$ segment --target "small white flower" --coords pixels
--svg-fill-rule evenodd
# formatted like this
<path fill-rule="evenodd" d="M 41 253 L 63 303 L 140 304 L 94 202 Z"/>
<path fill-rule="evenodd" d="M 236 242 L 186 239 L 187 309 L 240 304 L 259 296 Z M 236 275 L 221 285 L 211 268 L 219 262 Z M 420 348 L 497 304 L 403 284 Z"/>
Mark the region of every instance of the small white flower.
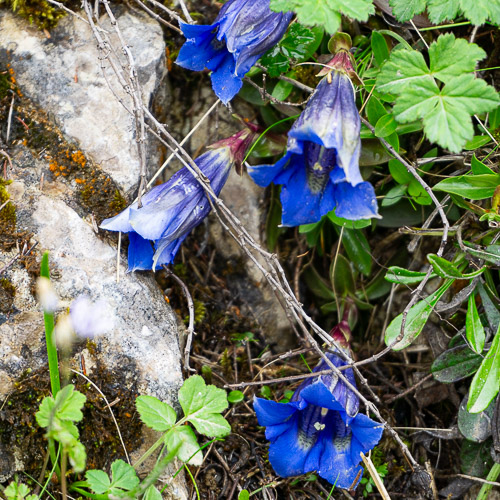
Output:
<path fill-rule="evenodd" d="M 39 277 L 36 282 L 36 286 L 37 296 L 39 302 L 43 310 L 48 313 L 52 313 L 58 308 L 59 304 L 59 298 L 49 278 L 43 277 Z"/>
<path fill-rule="evenodd" d="M 109 311 L 105 301 L 101 300 L 94 303 L 85 295 L 81 295 L 75 299 L 70 307 L 70 318 L 73 329 L 78 336 L 92 338 L 97 335 L 105 334 L 112 329 L 114 325 L 114 315 Z"/>

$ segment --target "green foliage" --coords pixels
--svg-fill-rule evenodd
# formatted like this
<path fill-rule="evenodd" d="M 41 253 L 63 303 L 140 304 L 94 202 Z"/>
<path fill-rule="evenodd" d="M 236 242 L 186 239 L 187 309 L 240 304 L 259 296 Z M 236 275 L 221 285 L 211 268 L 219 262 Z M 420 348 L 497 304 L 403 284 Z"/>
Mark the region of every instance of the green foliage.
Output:
<path fill-rule="evenodd" d="M 87 471 L 86 476 L 87 481 L 91 489 L 98 494 L 107 494 L 116 496 L 120 496 L 125 492 L 133 489 L 139 484 L 139 480 L 133 467 L 122 460 L 115 460 L 111 466 L 111 481 L 105 472 L 98 470 L 93 470 Z"/>
<path fill-rule="evenodd" d="M 453 152 L 459 152 L 468 140 L 472 139 L 474 133 L 471 115 L 493 110 L 498 106 L 499 100 L 498 95 L 494 88 L 470 74 L 475 68 L 477 61 L 485 57 L 484 51 L 475 44 L 469 44 L 465 39 L 456 39 L 453 34 L 440 35 L 436 42 L 432 43 L 429 49 L 430 67 L 426 63 L 423 54 L 415 50 L 402 49 L 393 51 L 377 77 L 377 88 L 379 92 L 396 95 L 394 114 L 396 120 L 402 123 L 409 123 L 418 118 L 423 120 L 424 129 L 428 139 Z"/>
<path fill-rule="evenodd" d="M 18 483 L 17 481 L 13 481 L 5 488 L 4 492 L 3 492 L 7 500 L 37 500 L 39 499 L 38 495 L 29 494 L 29 490 L 28 486 L 22 483 Z"/>
<path fill-rule="evenodd" d="M 319 46 L 323 37 L 323 28 L 308 28 L 297 23 L 293 23 L 290 27 L 287 33 L 281 41 L 274 47 L 267 52 L 260 60 L 261 64 L 267 68 L 268 72 L 271 77 L 276 77 L 288 71 L 290 67 L 290 61 L 297 63 L 309 59 Z"/>
<path fill-rule="evenodd" d="M 171 428 L 175 424 L 177 417 L 174 409 L 166 403 L 160 401 L 156 398 L 151 396 L 144 395 L 137 397 L 136 406 L 142 422 L 153 430 L 163 432 Z"/>
<path fill-rule="evenodd" d="M 62 445 L 64 451 L 68 456 L 75 472 L 81 472 L 85 469 L 86 455 L 85 448 L 79 440 L 79 432 L 74 422 L 79 422 L 83 417 L 81 410 L 87 397 L 75 390 L 73 385 L 68 385 L 57 393 L 56 398 L 50 397 L 45 397 L 41 403 L 39 411 L 35 414 L 38 425 L 43 428 L 48 429 L 45 436 L 58 442 Z"/>
<path fill-rule="evenodd" d="M 500 24 L 500 2 L 497 0 L 390 0 L 389 3 L 396 18 L 400 21 L 408 21 L 418 14 L 422 13 L 426 8 L 431 22 L 435 24 L 439 24 L 447 20 L 452 20 L 460 15 L 464 15 L 472 24 L 479 25 L 484 24 L 488 19 L 496 24 Z"/>
<path fill-rule="evenodd" d="M 324 27 L 327 32 L 334 33 L 340 28 L 341 22 L 341 14 L 360 21 L 367 21 L 369 16 L 374 13 L 374 6 L 371 0 L 271 0 L 271 9 L 278 11 L 288 11 L 293 10 L 297 15 L 299 22 L 306 25 L 315 25 Z"/>

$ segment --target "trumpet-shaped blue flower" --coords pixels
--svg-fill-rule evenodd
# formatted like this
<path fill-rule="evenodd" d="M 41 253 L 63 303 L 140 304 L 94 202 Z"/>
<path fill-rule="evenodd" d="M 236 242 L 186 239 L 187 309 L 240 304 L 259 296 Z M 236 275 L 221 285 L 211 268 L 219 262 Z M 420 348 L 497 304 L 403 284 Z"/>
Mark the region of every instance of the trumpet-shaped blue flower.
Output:
<path fill-rule="evenodd" d="M 266 427 L 266 438 L 270 440 L 269 459 L 274 470 L 281 477 L 297 476 L 315 470 L 322 477 L 339 488 L 350 489 L 356 486 L 361 476 L 360 452 L 366 453 L 378 443 L 382 435 L 383 427 L 365 415 L 358 413 L 360 399 L 334 373 L 308 379 L 300 385 L 289 403 L 280 403 L 255 397 L 254 406 L 259 424 Z M 330 352 L 325 355 L 337 368 L 347 363 L 336 353 Z M 349 382 L 355 387 L 355 381 L 352 369 L 347 369 L 342 372 Z M 315 372 L 330 369 L 323 359 L 314 370 Z"/>
<path fill-rule="evenodd" d="M 377 217 L 377 205 L 374 189 L 370 183 L 363 181 L 359 168 L 359 158 L 361 146 L 360 135 L 360 118 L 355 103 L 353 86 L 348 76 L 342 71 L 333 71 L 320 82 L 305 109 L 289 131 L 286 155 L 274 165 L 261 165 L 252 167 L 248 171 L 253 180 L 260 186 L 267 186 L 272 182 L 281 185 L 282 223 L 285 227 L 317 222 L 321 217 L 335 208 L 337 216 L 352 220 Z"/>
<path fill-rule="evenodd" d="M 114 217 L 103 221 L 100 227 L 107 230 L 125 232 L 129 234 L 128 271 L 155 269 L 157 265 L 171 263 L 186 237 L 210 212 L 211 206 L 204 189 L 187 168 L 183 167 L 165 183 L 155 187 L 142 197 L 142 208 L 136 202 Z M 235 162 L 240 164 L 248 146 L 254 138 L 254 130 L 250 124 L 248 128 L 229 138 L 212 145 L 208 151 L 194 161 L 208 179 L 215 194 L 218 195 L 226 182 L 232 166 Z"/>
<path fill-rule="evenodd" d="M 212 71 L 211 78 L 214 91 L 219 98 L 226 104 L 237 94 L 242 85 L 242 78 L 262 55 L 280 40 L 287 28 L 293 15 L 292 13 L 278 13 L 270 10 L 270 0 L 229 0 L 221 9 L 213 24 L 209 25 L 193 25 L 180 23 L 181 28 L 187 40 L 181 49 L 176 63 L 185 68 L 200 72 L 206 67 Z"/>

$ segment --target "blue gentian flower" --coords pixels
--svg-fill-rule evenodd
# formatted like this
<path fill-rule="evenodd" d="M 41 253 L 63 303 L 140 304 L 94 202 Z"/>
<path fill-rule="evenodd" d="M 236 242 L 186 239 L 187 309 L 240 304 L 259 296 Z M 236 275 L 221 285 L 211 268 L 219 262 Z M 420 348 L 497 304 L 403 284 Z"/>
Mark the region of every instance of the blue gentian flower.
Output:
<path fill-rule="evenodd" d="M 125 232 L 129 234 L 128 271 L 155 269 L 157 265 L 172 263 L 181 245 L 192 229 L 202 222 L 211 210 L 211 205 L 203 188 L 187 168 L 183 167 L 165 183 L 155 187 L 142 197 L 142 208 L 136 202 L 114 217 L 103 221 L 100 227 L 108 230 Z M 208 151 L 194 161 L 208 179 L 214 192 L 218 196 L 228 177 L 231 168 L 235 163 L 241 165 L 246 149 L 253 140 L 256 127 L 247 123 L 248 128 L 229 138 L 220 141 L 210 146 Z"/>
<path fill-rule="evenodd" d="M 258 185 L 265 187 L 272 183 L 281 185 L 282 225 L 293 226 L 317 222 L 321 217 L 335 208 L 335 214 L 339 217 L 355 220 L 378 217 L 375 193 L 371 184 L 362 180 L 359 168 L 359 157 L 361 148 L 360 131 L 360 118 L 355 102 L 353 86 L 347 74 L 342 71 L 334 70 L 321 80 L 303 112 L 289 131 L 286 155 L 275 164 L 254 166 L 248 169 L 249 174 Z"/>
<path fill-rule="evenodd" d="M 279 41 L 285 32 L 294 14 L 270 11 L 270 0 L 229 0 L 221 9 L 213 24 L 209 25 L 193 25 L 180 23 L 181 28 L 187 40 L 180 51 L 176 63 L 185 68 L 197 71 L 207 68 L 212 71 L 211 77 L 213 89 L 217 96 L 226 104 L 237 94 L 242 85 L 242 78 L 262 55 Z"/>
<path fill-rule="evenodd" d="M 266 438 L 270 440 L 269 459 L 274 470 L 280 477 L 289 477 L 315 471 L 322 477 L 339 488 L 352 489 L 357 485 L 362 472 L 360 452 L 366 453 L 376 445 L 381 438 L 383 430 L 382 426 L 359 412 L 359 398 L 334 373 L 308 379 L 300 385 L 288 403 L 280 403 L 260 398 L 255 398 L 254 405 L 259 424 L 266 427 Z M 327 352 L 327 357 L 337 368 L 347 364 L 336 352 Z M 349 382 L 355 386 L 355 381 L 352 369 L 347 369 L 342 372 Z M 314 370 L 315 372 L 330 369 L 323 359 Z M 348 328 L 347 323 L 343 322 L 337 327 Z"/>

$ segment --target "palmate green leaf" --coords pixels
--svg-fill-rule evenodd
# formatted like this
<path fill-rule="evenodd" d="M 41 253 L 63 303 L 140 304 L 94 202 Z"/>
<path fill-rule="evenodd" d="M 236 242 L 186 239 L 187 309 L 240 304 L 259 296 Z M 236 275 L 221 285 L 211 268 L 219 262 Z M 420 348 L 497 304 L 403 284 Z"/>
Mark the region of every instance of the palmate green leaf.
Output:
<path fill-rule="evenodd" d="M 171 428 L 175 423 L 177 418 L 174 409 L 166 403 L 160 401 L 156 398 L 151 396 L 144 395 L 138 397 L 136 401 L 136 407 L 143 423 L 152 429 L 158 431 L 163 432 Z"/>
<path fill-rule="evenodd" d="M 446 20 L 451 20 L 455 19 L 458 15 L 460 10 L 459 0 L 428 0 L 427 10 L 430 20 L 435 24 L 439 24 Z"/>
<path fill-rule="evenodd" d="M 361 21 L 366 21 L 370 15 L 374 13 L 374 7 L 371 0 L 271 0 L 270 5 L 272 10 L 277 11 L 294 11 L 297 15 L 299 22 L 306 25 L 315 25 L 322 26 L 330 33 L 334 33 L 339 29 L 341 22 L 341 13 L 351 18 Z"/>
<path fill-rule="evenodd" d="M 467 406 L 467 410 L 471 413 L 478 413 L 486 409 L 490 403 L 499 391 L 500 387 L 500 326 L 494 337 L 490 348 L 483 360 L 471 383 L 469 394 L 469 400 Z"/>
<path fill-rule="evenodd" d="M 441 90 L 434 80 L 421 80 L 405 90 L 403 94 L 397 99 L 394 109 L 394 113 L 397 120 L 404 123 L 414 121 L 416 117 L 423 119 L 424 129 L 428 139 L 453 152 L 460 152 L 465 142 L 473 137 L 473 128 L 471 115 L 488 111 L 495 108 L 498 104 L 499 100 L 497 92 L 482 80 L 476 78 L 472 75 L 462 75 L 451 79 Z"/>
<path fill-rule="evenodd" d="M 500 25 L 500 4 L 499 0 L 460 0 L 460 6 L 466 17 L 475 25 L 480 25 L 485 23 L 488 18 L 495 23 Z"/>
<path fill-rule="evenodd" d="M 51 397 L 46 397 L 42 402 L 39 410 L 35 415 L 37 422 L 40 427 L 48 427 L 50 423 L 51 418 L 76 422 L 82 420 L 83 416 L 81 409 L 85 403 L 86 397 L 81 393 L 74 390 L 74 386 L 70 384 L 62 389 L 57 395 L 55 399 Z"/>
<path fill-rule="evenodd" d="M 111 466 L 112 477 L 110 482 L 107 474 L 100 470 L 91 470 L 86 472 L 86 479 L 90 487 L 95 493 L 100 494 L 108 493 L 112 495 L 119 496 L 125 491 L 129 491 L 136 487 L 139 483 L 139 479 L 136 474 L 134 468 L 122 460 L 115 460 Z"/>
<path fill-rule="evenodd" d="M 400 21 L 407 21 L 413 18 L 417 14 L 419 14 L 426 9 L 426 0 L 390 0 L 389 4 L 395 17 Z"/>
<path fill-rule="evenodd" d="M 169 450 L 172 450 L 179 446 L 177 453 L 177 457 L 184 462 L 189 464 L 198 466 L 202 464 L 203 460 L 203 454 L 198 443 L 194 432 L 190 426 L 187 425 L 183 426 L 175 427 L 165 435 L 165 444 Z"/>

